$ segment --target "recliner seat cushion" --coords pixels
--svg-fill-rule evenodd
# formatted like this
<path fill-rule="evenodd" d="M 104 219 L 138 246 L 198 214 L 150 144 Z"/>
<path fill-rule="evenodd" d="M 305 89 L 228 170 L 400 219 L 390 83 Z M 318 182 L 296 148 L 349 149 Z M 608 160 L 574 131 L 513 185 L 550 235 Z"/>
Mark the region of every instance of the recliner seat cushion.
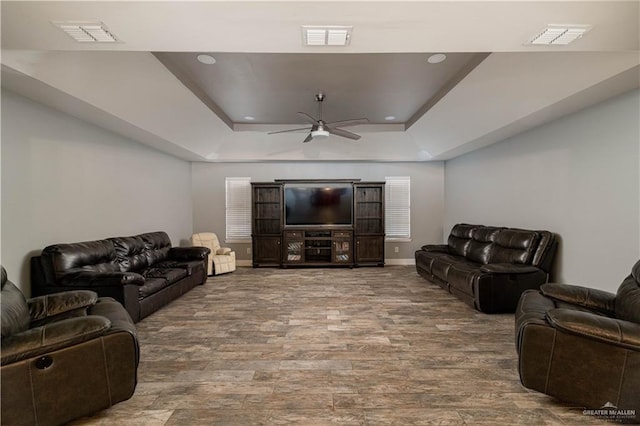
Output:
<path fill-rule="evenodd" d="M 158 278 L 166 280 L 168 285 L 172 284 L 187 276 L 186 270 L 177 268 L 174 269 L 170 268 L 149 268 L 141 272 L 145 278 Z"/>

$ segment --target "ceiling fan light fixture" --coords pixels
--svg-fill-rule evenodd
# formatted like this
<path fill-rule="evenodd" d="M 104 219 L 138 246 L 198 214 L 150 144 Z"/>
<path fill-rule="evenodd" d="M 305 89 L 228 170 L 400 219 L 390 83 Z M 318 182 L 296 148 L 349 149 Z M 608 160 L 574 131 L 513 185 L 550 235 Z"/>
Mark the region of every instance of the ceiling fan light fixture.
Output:
<path fill-rule="evenodd" d="M 329 137 L 330 133 L 326 130 L 315 130 L 310 132 L 313 139 L 325 139 Z"/>

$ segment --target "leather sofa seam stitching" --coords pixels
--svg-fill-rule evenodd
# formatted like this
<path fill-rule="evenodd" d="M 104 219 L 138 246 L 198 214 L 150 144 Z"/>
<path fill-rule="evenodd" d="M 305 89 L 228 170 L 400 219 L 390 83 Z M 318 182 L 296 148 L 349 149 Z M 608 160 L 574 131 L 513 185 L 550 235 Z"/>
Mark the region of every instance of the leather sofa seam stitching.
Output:
<path fill-rule="evenodd" d="M 550 373 L 553 361 L 553 356 L 555 351 L 555 347 L 557 334 L 557 330 L 555 328 L 554 330 L 553 340 L 552 342 L 550 358 L 546 376 L 545 385 L 545 393 L 548 393 L 548 387 L 550 375 Z"/>

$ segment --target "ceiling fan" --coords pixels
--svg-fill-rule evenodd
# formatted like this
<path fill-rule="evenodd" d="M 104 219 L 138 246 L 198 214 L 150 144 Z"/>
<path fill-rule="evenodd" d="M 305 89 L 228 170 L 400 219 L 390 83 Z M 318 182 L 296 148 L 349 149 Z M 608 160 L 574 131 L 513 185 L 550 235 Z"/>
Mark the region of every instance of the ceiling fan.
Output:
<path fill-rule="evenodd" d="M 302 130 L 310 130 L 309 134 L 303 141 L 304 143 L 309 142 L 314 139 L 323 139 L 329 137 L 330 134 L 343 137 L 350 139 L 357 140 L 361 138 L 361 136 L 349 131 L 340 128 L 343 127 L 365 124 L 370 121 L 366 118 L 353 119 L 330 122 L 328 123 L 323 120 L 322 108 L 322 104 L 326 97 L 321 91 L 315 95 L 315 100 L 318 102 L 319 116 L 317 120 L 308 114 L 303 112 L 297 112 L 312 125 L 309 127 L 300 128 L 271 132 L 267 134 L 273 134 L 299 131 Z"/>

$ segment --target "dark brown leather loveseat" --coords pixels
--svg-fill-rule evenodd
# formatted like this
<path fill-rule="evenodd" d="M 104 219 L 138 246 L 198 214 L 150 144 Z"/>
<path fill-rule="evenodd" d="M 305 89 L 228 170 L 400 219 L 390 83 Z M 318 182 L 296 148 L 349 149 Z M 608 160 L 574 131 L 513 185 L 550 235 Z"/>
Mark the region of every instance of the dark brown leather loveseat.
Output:
<path fill-rule="evenodd" d="M 18 288 L 8 278 L 3 267 L 1 273 L 1 321 L 2 335 L 0 379 L 1 387 L 1 425 L 59 425 L 74 419 L 88 415 L 131 397 L 136 387 L 139 349 L 135 326 L 122 305 L 110 298 L 98 298 L 95 292 L 79 290 L 26 299 Z"/>
<path fill-rule="evenodd" d="M 428 280 L 436 283 L 477 310 L 487 313 L 514 312 L 521 294 L 525 289 L 536 289 L 547 280 L 550 267 L 555 253 L 557 242 L 555 236 L 551 232 L 465 224 L 457 224 L 452 229 L 446 245 L 426 245 L 415 252 L 416 269 L 419 274 Z"/>
<path fill-rule="evenodd" d="M 172 247 L 168 235 L 164 232 L 154 232 L 128 237 L 118 237 L 78 243 L 52 245 L 45 248 L 40 256 L 33 257 L 31 262 L 32 280 L 32 292 L 36 295 L 40 295 L 78 289 L 88 289 L 94 291 L 101 297 L 112 297 L 123 304 L 133 320 L 137 322 L 183 294 L 197 285 L 205 283 L 207 276 L 207 260 L 210 249 L 203 247 Z"/>
<path fill-rule="evenodd" d="M 519 357 L 518 368 L 522 384 L 527 387 L 584 407 L 610 420 L 637 424 L 640 420 L 640 260 L 633 267 L 630 275 L 625 278 L 615 294 L 600 290 L 562 284 L 551 283 L 542 285 L 540 291 L 531 290 L 524 293 L 519 303 L 515 318 L 516 334 L 516 346 Z"/>

